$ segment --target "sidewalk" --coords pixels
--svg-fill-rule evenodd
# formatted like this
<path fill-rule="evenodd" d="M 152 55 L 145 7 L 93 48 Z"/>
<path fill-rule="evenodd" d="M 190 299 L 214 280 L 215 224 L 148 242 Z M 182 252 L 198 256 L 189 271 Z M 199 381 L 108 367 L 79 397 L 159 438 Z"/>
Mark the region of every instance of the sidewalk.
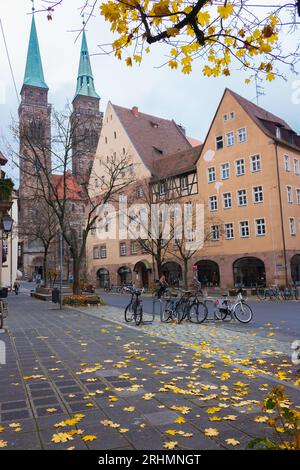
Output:
<path fill-rule="evenodd" d="M 212 344 L 214 333 L 210 338 L 201 326 L 202 337 L 197 341 L 196 333 L 186 329 L 184 335 L 191 335 L 193 341 L 178 341 L 176 330 L 167 324 L 168 331 L 146 326 L 139 330 L 124 325 L 120 310 L 106 307 L 100 311 L 67 309 L 60 311 L 55 307 L 22 295 L 9 298 L 10 316 L 8 320 L 9 333 L 0 335 L 0 340 L 5 341 L 7 349 L 7 365 L 0 365 L 0 446 L 4 449 L 169 449 L 244 449 L 253 437 L 269 435 L 270 431 L 266 424 L 254 421 L 263 415 L 258 405 L 278 379 L 290 384 L 287 391 L 296 405 L 300 406 L 299 389 L 288 357 L 272 350 L 277 344 L 264 341 L 266 354 L 254 345 L 260 340 L 255 338 L 248 353 L 255 352 L 251 360 L 243 353 L 235 355 L 235 345 L 232 336 L 217 347 L 220 337 Z M 247 339 L 242 337 L 241 344 Z"/>

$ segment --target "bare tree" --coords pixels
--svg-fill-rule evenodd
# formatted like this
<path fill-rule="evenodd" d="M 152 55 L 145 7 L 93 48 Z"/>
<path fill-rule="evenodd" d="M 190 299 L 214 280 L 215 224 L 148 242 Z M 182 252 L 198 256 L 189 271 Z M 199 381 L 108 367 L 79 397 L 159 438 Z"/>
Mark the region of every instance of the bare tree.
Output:
<path fill-rule="evenodd" d="M 22 140 L 22 153 L 16 153 L 12 147 L 10 149 L 15 163 L 20 169 L 23 175 L 23 185 L 26 185 L 26 191 L 34 193 L 49 206 L 57 220 L 58 226 L 71 253 L 73 265 L 73 293 L 80 293 L 80 272 L 84 262 L 87 238 L 90 231 L 95 225 L 99 214 L 100 208 L 111 200 L 115 194 L 130 183 L 130 178 L 125 176 L 124 173 L 128 174 L 129 160 L 126 155 L 112 157 L 102 166 L 101 175 L 101 188 L 95 192 L 91 186 L 96 176 L 93 172 L 88 182 L 86 176 L 76 175 L 76 180 L 71 171 L 72 161 L 82 155 L 83 143 L 88 154 L 90 142 L 85 133 L 79 132 L 84 126 L 81 118 L 71 117 L 71 112 L 67 107 L 64 112 L 52 112 L 52 138 L 44 138 L 34 139 L 27 125 L 22 128 L 14 127 L 14 133 L 17 139 L 21 136 Z"/>
<path fill-rule="evenodd" d="M 56 215 L 51 207 L 42 199 L 36 195 L 36 196 L 26 201 L 23 199 L 20 204 L 27 204 L 27 216 L 26 220 L 23 219 L 19 225 L 18 230 L 19 236 L 22 238 L 26 238 L 30 240 L 39 240 L 43 246 L 43 284 L 46 288 L 48 285 L 48 268 L 49 270 L 48 261 L 49 253 L 51 244 L 57 234 L 58 228 L 58 223 Z"/>

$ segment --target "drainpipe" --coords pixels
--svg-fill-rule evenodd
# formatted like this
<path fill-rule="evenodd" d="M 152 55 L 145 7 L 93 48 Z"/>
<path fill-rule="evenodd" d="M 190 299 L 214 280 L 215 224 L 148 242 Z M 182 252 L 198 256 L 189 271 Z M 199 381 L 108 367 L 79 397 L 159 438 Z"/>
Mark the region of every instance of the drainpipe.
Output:
<path fill-rule="evenodd" d="M 284 258 L 285 280 L 287 286 L 288 284 L 288 280 L 287 263 L 286 244 L 284 227 L 283 214 L 282 196 L 281 194 L 280 175 L 279 166 L 278 149 L 278 145 L 276 141 L 274 141 L 275 147 L 276 162 L 277 178 L 278 187 L 279 201 L 280 208 L 281 228 L 282 235 L 283 249 Z"/>

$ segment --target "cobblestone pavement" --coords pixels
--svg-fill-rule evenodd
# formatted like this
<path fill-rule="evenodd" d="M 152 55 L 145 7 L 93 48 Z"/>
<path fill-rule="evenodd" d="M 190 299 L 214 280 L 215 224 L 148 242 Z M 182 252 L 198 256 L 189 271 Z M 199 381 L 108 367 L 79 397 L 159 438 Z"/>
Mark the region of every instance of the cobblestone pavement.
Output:
<path fill-rule="evenodd" d="M 181 325 L 145 325 L 138 329 L 124 325 L 121 310 L 108 307 L 80 311 L 73 309 L 58 310 L 50 304 L 34 300 L 25 295 L 9 298 L 10 315 L 7 323 L 8 331 L 0 335 L 6 346 L 6 364 L 0 365 L 0 448 L 5 449 L 160 449 L 166 448 L 187 449 L 208 449 L 245 448 L 253 437 L 269 435 L 270 431 L 263 419 L 259 404 L 274 384 L 283 381 L 287 386 L 287 391 L 296 406 L 300 406 L 298 377 L 286 355 L 288 345 L 273 338 L 248 337 L 243 333 L 226 330 L 213 326 Z"/>

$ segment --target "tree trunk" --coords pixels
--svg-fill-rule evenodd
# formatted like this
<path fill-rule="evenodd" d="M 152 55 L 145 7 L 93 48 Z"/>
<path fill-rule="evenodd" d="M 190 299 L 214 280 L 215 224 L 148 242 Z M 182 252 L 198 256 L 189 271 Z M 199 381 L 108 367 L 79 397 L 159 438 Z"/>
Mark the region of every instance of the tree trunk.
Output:
<path fill-rule="evenodd" d="M 43 285 L 46 289 L 48 286 L 48 273 L 47 275 L 48 269 L 48 262 L 47 264 L 48 256 L 48 250 L 49 246 L 44 246 L 43 266 Z"/>
<path fill-rule="evenodd" d="M 186 259 L 182 260 L 184 261 L 184 271 L 183 275 L 184 277 L 183 282 L 184 280 L 184 286 L 185 290 L 188 290 L 188 260 Z"/>
<path fill-rule="evenodd" d="M 74 295 L 81 294 L 80 281 L 80 261 L 77 259 L 73 259 L 73 293 Z"/>

